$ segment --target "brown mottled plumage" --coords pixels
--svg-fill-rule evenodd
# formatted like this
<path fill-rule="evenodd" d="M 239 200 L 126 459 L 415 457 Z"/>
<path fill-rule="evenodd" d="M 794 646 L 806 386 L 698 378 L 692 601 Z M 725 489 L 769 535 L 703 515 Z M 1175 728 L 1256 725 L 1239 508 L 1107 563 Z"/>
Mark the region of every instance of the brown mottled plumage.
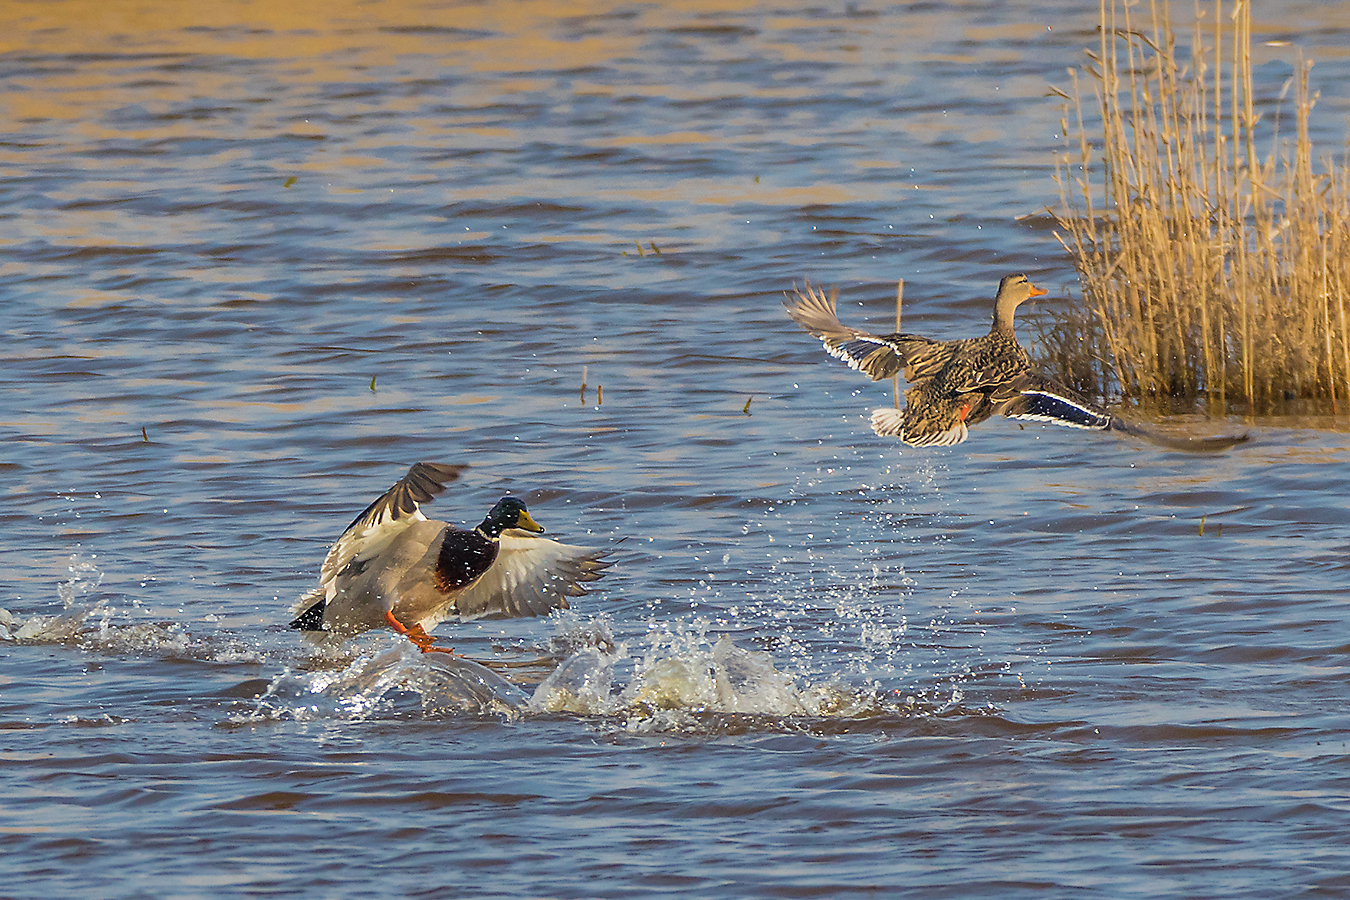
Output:
<path fill-rule="evenodd" d="M 835 300 L 809 285 L 784 306 L 794 321 L 822 340 L 827 351 L 877 381 L 901 373 L 908 384 L 904 411 L 880 408 L 871 417 L 875 433 L 895 436 L 914 446 L 951 445 L 965 441 L 969 427 L 996 413 L 1015 418 L 1032 419 L 1083 428 L 1106 429 L 1112 424 L 1110 415 L 1075 393 L 1030 372 L 1030 361 L 1015 336 L 1013 325 L 1015 310 L 1026 299 L 1046 293 L 1020 274 L 1002 278 L 995 302 L 994 317 L 989 333 L 978 338 L 944 341 L 903 333 L 876 335 L 843 325 L 837 318 Z"/>

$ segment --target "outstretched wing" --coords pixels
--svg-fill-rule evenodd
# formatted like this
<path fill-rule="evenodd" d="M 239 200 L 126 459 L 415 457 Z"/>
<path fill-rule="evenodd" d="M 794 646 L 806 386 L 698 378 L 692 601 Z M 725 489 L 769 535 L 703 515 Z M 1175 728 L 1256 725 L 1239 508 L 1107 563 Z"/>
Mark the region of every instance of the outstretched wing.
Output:
<path fill-rule="evenodd" d="M 902 363 L 895 344 L 887 336 L 879 336 L 843 325 L 837 317 L 835 292 L 826 295 L 808 281 L 805 286 L 805 292 L 794 290 L 795 297 L 784 301 L 784 306 L 791 318 L 800 326 L 821 340 L 827 352 L 875 380 L 891 377 L 900 371 Z"/>
<path fill-rule="evenodd" d="M 1147 426 L 1122 420 L 1071 390 L 1044 376 L 1027 372 L 991 398 L 996 411 L 1010 418 L 1031 420 L 1094 430 L 1111 430 L 1138 438 L 1168 449 L 1186 452 L 1220 452 L 1247 441 L 1248 434 L 1201 436 L 1174 436 L 1161 433 Z"/>
<path fill-rule="evenodd" d="M 995 411 L 1009 418 L 1044 422 L 1065 426 L 1104 431 L 1112 426 L 1112 415 L 1077 393 L 1044 376 L 1033 373 L 1024 373 L 993 394 L 991 400 Z"/>
<path fill-rule="evenodd" d="M 466 619 L 488 616 L 522 617 L 543 615 L 556 608 L 568 608 L 567 598 L 587 594 L 585 584 L 600 579 L 613 562 L 603 558 L 608 551 L 565 544 L 518 529 L 502 531 L 497 559 L 485 575 L 472 588 L 454 598 L 453 611 Z"/>
<path fill-rule="evenodd" d="M 315 606 L 315 600 L 331 600 L 333 582 L 339 574 L 354 568 L 357 572 L 362 563 L 378 555 L 408 526 L 427 519 L 420 511 L 419 504 L 430 500 L 445 489 L 446 484 L 455 481 L 467 466 L 420 462 L 412 466 L 408 473 L 358 515 L 329 550 L 320 572 L 320 587 L 302 596 L 293 609 L 293 613 L 307 612 Z M 300 622 L 306 618 L 302 614 L 296 621 Z"/>
<path fill-rule="evenodd" d="M 958 342 L 944 342 L 916 335 L 900 334 L 877 335 L 843 325 L 837 317 L 835 291 L 827 295 L 807 282 L 804 292 L 794 290 L 795 298 L 783 301 L 790 317 L 800 326 L 821 340 L 827 352 L 877 381 L 900 373 L 909 384 L 916 384 L 940 371 L 950 359 Z"/>

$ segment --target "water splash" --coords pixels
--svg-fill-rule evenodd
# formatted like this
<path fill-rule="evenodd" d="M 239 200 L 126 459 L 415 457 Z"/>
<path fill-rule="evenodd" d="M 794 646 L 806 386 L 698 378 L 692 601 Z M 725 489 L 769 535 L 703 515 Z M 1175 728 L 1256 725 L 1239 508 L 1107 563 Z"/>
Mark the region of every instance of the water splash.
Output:
<path fill-rule="evenodd" d="M 555 616 L 556 629 L 539 661 L 547 673 L 532 691 L 471 660 L 439 654 L 423 655 L 403 641 L 382 652 L 315 658 L 312 670 L 283 669 L 246 708 L 229 716 L 228 724 L 243 725 L 280 720 L 358 720 L 393 717 L 430 718 L 463 714 L 505 717 L 566 714 L 607 720 L 628 731 L 718 732 L 734 721 L 755 720 L 757 728 L 801 727 L 801 723 L 894 716 L 962 713 L 959 679 L 953 679 L 949 697 L 883 690 L 877 674 L 897 674 L 892 664 L 908 629 L 904 615 L 881 609 L 876 601 L 885 588 L 874 566 L 869 575 L 831 572 L 812 594 L 812 605 L 833 609 L 833 633 L 794 634 L 795 605 L 784 598 L 746 598 L 757 613 L 787 613 L 776 629 L 782 635 L 754 650 L 741 646 L 727 628 L 741 621 L 740 616 L 649 622 L 644 636 L 618 641 L 606 616 L 584 619 L 569 611 Z M 56 586 L 63 613 L 22 617 L 0 608 L 0 640 L 28 643 L 59 643 L 101 653 L 205 658 L 220 662 L 257 662 L 267 653 L 216 637 L 194 639 L 183 624 L 133 621 L 134 610 L 113 605 L 116 597 L 102 591 L 103 574 L 93 560 L 76 554 L 70 558 L 69 577 Z M 802 663 L 819 641 L 844 641 L 857 665 L 831 666 L 828 672 Z"/>
<path fill-rule="evenodd" d="M 361 656 L 342 669 L 298 672 L 288 668 L 272 680 L 250 710 L 230 715 L 229 724 L 242 725 L 281 720 L 308 721 L 326 719 L 362 720 L 391 714 L 412 717 L 436 717 L 457 712 L 516 718 L 525 704 L 526 693 L 481 664 L 459 657 L 442 654 L 423 654 L 402 640 L 395 647 L 371 656 Z"/>
<path fill-rule="evenodd" d="M 0 609 L 0 639 L 24 643 L 79 643 L 88 632 L 86 625 L 88 619 L 107 610 L 106 598 L 92 596 L 101 585 L 103 574 L 92 561 L 83 559 L 77 553 L 70 557 L 68 569 L 71 577 L 57 585 L 57 594 L 66 612 L 58 615 L 34 615 L 23 619 L 6 609 Z"/>
<path fill-rule="evenodd" d="M 578 647 L 537 687 L 528 704 L 532 711 L 618 718 L 626 731 L 695 730 L 719 729 L 726 720 L 750 717 L 777 728 L 788 722 L 842 717 L 855 718 L 899 711 L 907 715 L 914 705 L 911 697 L 903 703 L 886 702 L 873 684 L 859 688 L 829 679 L 814 683 L 782 671 L 769 653 L 740 648 L 728 634 L 712 635 L 706 619 L 650 626 L 643 651 L 631 654 L 627 643 L 609 641 L 607 646 Z M 621 676 L 630 673 L 625 684 Z"/>
<path fill-rule="evenodd" d="M 95 562 L 96 557 L 75 553 L 70 558 L 67 579 L 57 584 L 56 593 L 62 604 L 63 613 L 22 616 L 0 607 L 0 640 L 26 644 L 61 644 L 89 651 L 117 655 L 143 655 L 200 658 L 223 662 L 252 662 L 261 658 L 257 650 L 226 639 L 195 640 L 183 623 L 139 621 L 133 619 L 139 604 L 134 598 L 127 606 L 114 605 L 115 596 L 102 591 L 104 575 Z"/>

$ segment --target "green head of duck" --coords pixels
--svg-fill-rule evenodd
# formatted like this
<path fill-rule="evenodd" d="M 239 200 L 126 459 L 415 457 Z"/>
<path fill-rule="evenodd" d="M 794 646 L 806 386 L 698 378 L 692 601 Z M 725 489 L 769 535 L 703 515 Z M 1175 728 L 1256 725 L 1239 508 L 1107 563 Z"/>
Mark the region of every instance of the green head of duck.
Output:
<path fill-rule="evenodd" d="M 494 505 L 477 529 L 490 538 L 497 538 L 505 529 L 518 528 L 534 533 L 541 533 L 546 530 L 531 517 L 523 501 L 509 496 L 503 498 Z"/>

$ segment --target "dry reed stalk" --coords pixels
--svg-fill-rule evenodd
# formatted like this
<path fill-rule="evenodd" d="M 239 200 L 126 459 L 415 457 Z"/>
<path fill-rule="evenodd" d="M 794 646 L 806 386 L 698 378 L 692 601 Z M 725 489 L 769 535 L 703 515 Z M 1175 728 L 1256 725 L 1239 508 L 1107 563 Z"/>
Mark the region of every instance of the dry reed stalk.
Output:
<path fill-rule="evenodd" d="M 895 330 L 896 335 L 901 333 L 902 307 L 904 283 L 903 278 L 897 281 Z M 896 409 L 900 409 L 899 372 L 893 378 L 893 396 Z"/>
<path fill-rule="evenodd" d="M 1059 377 L 1079 387 L 1133 399 L 1204 398 L 1211 412 L 1222 414 L 1231 401 L 1258 415 L 1291 398 L 1326 400 L 1338 412 L 1341 397 L 1350 402 L 1350 343 L 1344 300 L 1350 286 L 1350 174 L 1342 163 L 1316 173 L 1308 120 L 1317 97 L 1308 91 L 1310 63 L 1298 62 L 1292 80 L 1295 136 L 1281 141 L 1277 119 L 1263 123 L 1257 107 L 1277 98 L 1259 96 L 1253 74 L 1249 3 L 1214 1 L 1212 30 L 1197 2 L 1189 46 L 1179 53 L 1167 0 L 1149 0 L 1147 31 L 1136 28 L 1130 3 L 1100 0 L 1101 36 L 1083 69 L 1096 104 L 1085 105 L 1078 72 L 1072 70 L 1061 124 L 1072 151 L 1061 156 L 1056 175 L 1061 195 L 1057 237 L 1073 259 L 1082 283 L 1082 300 L 1046 333 L 1047 363 Z M 1088 124 L 1101 127 L 1099 145 L 1089 135 Z M 1257 145 L 1269 140 L 1273 149 L 1262 159 Z"/>

